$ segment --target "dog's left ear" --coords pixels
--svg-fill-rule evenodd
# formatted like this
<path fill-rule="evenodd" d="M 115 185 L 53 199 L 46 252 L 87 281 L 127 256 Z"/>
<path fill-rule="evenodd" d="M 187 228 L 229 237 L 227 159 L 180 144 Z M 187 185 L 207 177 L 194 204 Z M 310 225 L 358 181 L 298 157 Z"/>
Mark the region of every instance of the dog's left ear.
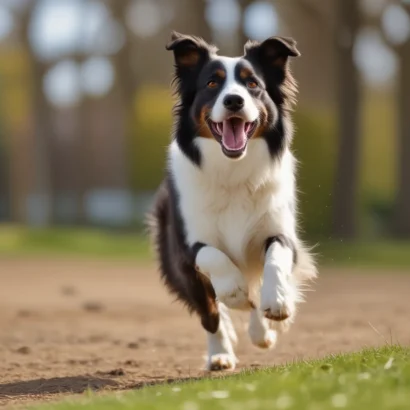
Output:
<path fill-rule="evenodd" d="M 298 57 L 301 55 L 296 46 L 297 44 L 293 38 L 283 37 L 270 37 L 261 43 L 248 41 L 245 46 L 245 56 L 249 58 L 258 60 L 260 62 L 266 67 L 275 67 L 281 69 L 285 69 L 289 57 Z"/>
<path fill-rule="evenodd" d="M 210 56 L 211 54 L 216 52 L 216 48 L 207 43 L 206 41 L 198 37 L 183 34 L 173 31 L 171 37 L 171 41 L 166 45 L 166 49 L 174 52 L 175 64 L 178 69 L 187 70 L 194 70 L 201 66 Z"/>

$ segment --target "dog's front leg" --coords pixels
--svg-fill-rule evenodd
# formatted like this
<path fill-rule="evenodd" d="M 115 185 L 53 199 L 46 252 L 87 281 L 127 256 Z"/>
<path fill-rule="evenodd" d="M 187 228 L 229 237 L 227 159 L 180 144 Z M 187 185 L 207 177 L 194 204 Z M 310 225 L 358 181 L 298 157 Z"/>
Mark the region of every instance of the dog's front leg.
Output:
<path fill-rule="evenodd" d="M 266 250 L 264 264 L 263 284 L 261 291 L 261 310 L 266 318 L 277 321 L 282 321 L 287 319 L 291 320 L 295 312 L 295 307 L 297 295 L 297 290 L 291 278 L 294 263 L 296 260 L 296 251 L 292 241 L 283 235 L 278 235 L 268 239 L 266 243 Z"/>
<path fill-rule="evenodd" d="M 196 270 L 209 278 L 214 289 L 218 300 L 231 309 L 241 309 L 246 310 L 250 309 L 252 304 L 249 300 L 248 295 L 248 287 L 244 277 L 238 268 L 227 255 L 214 247 L 205 245 L 201 243 L 196 243 L 193 248 L 194 249 Z"/>

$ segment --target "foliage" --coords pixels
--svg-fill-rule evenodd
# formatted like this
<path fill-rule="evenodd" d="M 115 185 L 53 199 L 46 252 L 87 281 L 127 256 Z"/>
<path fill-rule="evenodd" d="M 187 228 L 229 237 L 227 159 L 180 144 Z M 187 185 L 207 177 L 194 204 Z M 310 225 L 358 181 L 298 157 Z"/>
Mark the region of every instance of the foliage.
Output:
<path fill-rule="evenodd" d="M 410 401 L 410 349 L 396 346 L 390 346 L 379 349 L 370 349 L 355 353 L 331 356 L 321 360 L 304 361 L 260 371 L 246 371 L 232 377 L 175 383 L 171 385 L 147 387 L 135 392 L 102 398 L 88 392 L 81 400 L 74 400 L 57 405 L 38 407 L 38 410 L 54 409 L 59 410 L 80 409 L 99 410 L 133 409 L 167 410 L 176 409 L 181 410 L 272 409 L 317 409 L 344 408 L 361 410 L 370 408 L 374 410 L 397 409 L 408 409 Z"/>
<path fill-rule="evenodd" d="M 302 228 L 311 236 L 325 235 L 329 232 L 332 215 L 332 198 L 336 152 L 335 151 L 336 140 L 334 119 L 330 113 L 322 112 L 318 113 L 305 111 L 297 111 L 294 117 L 296 129 L 293 147 L 299 163 L 298 177 L 299 201 L 299 208 Z"/>
<path fill-rule="evenodd" d="M 146 191 L 154 190 L 159 184 L 164 175 L 164 171 L 166 154 L 166 149 L 171 138 L 170 134 L 172 123 L 171 111 L 172 107 L 172 97 L 170 91 L 166 88 L 153 85 L 142 88 L 137 97 L 135 107 L 135 113 L 136 120 L 134 136 L 131 142 L 132 156 L 132 173 L 133 189 L 137 191 L 141 190 Z"/>

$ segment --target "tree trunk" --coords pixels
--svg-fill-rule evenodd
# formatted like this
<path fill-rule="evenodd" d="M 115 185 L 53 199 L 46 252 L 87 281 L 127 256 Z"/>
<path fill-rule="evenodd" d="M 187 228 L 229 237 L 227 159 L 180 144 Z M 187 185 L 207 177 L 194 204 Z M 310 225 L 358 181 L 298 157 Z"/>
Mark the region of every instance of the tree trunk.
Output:
<path fill-rule="evenodd" d="M 138 40 L 127 26 L 126 19 L 126 15 L 130 2 L 123 0 L 121 3 L 116 0 L 111 0 L 110 6 L 113 15 L 121 24 L 125 31 L 125 43 L 122 48 L 113 58 L 116 75 L 115 89 L 113 95 L 118 98 L 120 107 L 118 111 L 122 117 L 120 127 L 122 148 L 121 153 L 123 166 L 121 171 L 123 175 L 119 178 L 122 182 L 122 188 L 130 188 L 131 183 L 130 178 L 130 169 L 129 164 L 131 159 L 128 154 L 130 143 L 138 137 L 134 123 L 136 120 L 136 114 L 134 109 L 136 96 L 139 90 L 140 83 L 139 78 L 140 74 L 137 68 L 141 65 L 135 63 L 141 52 L 140 58 L 143 59 L 143 51 L 138 45 Z"/>
<path fill-rule="evenodd" d="M 76 161 L 75 172 L 76 217 L 76 225 L 85 225 L 87 222 L 86 197 L 87 193 L 90 188 L 90 181 L 92 173 L 92 161 L 90 149 L 89 126 L 90 102 L 88 97 L 82 93 L 80 102 L 76 108 L 76 128 L 75 143 L 76 147 L 75 152 Z M 77 41 L 78 44 L 77 51 L 74 56 L 75 61 L 80 68 L 86 60 L 87 56 L 81 49 L 84 36 L 84 27 L 86 27 L 86 22 L 83 17 L 80 32 L 79 30 Z M 90 0 L 82 0 L 82 6 L 85 7 Z"/>
<path fill-rule="evenodd" d="M 255 1 L 253 0 L 241 0 L 239 1 L 240 11 L 240 23 L 238 27 L 237 44 L 237 50 L 236 55 L 243 55 L 244 51 L 244 46 L 245 44 L 248 40 L 249 39 L 245 32 L 244 28 L 245 24 L 245 12 L 248 7 L 249 6 Z"/>
<path fill-rule="evenodd" d="M 360 92 L 359 75 L 353 60 L 353 47 L 360 24 L 359 6 L 357 0 L 338 0 L 338 24 L 336 33 L 338 37 L 338 71 L 337 80 L 339 89 L 338 94 L 338 154 L 336 172 L 334 198 L 333 231 L 336 236 L 347 239 L 353 239 L 357 234 L 357 211 L 358 171 L 360 140 Z"/>
<path fill-rule="evenodd" d="M 76 207 L 76 215 L 75 220 L 76 224 L 81 226 L 87 224 L 86 196 L 90 186 L 90 179 L 92 172 L 92 160 L 89 145 L 89 127 L 90 103 L 89 98 L 85 95 L 83 95 L 76 109 L 76 116 L 75 155 L 76 159 L 74 179 L 75 183 Z M 76 61 L 78 64 L 82 64 L 84 60 L 83 56 L 77 56 Z"/>
<path fill-rule="evenodd" d="M 192 0 L 193 6 L 192 14 L 190 13 L 187 14 L 189 18 L 194 18 L 193 27 L 198 36 L 203 37 L 206 41 L 211 42 L 212 40 L 212 33 L 208 23 L 205 18 L 206 6 L 207 0 Z"/>
<path fill-rule="evenodd" d="M 50 112 L 51 108 L 44 94 L 43 87 L 44 76 L 47 70 L 47 65 L 39 61 L 31 48 L 29 37 L 29 24 L 36 5 L 33 2 L 23 13 L 21 21 L 20 39 L 26 54 L 29 60 L 29 65 L 31 68 L 32 85 L 31 100 L 31 110 L 33 121 L 33 166 L 32 185 L 29 193 L 32 199 L 34 198 L 35 202 L 29 205 L 31 208 L 25 219 L 28 222 L 38 226 L 46 226 L 52 224 L 54 212 L 55 196 L 53 180 L 51 147 L 53 135 L 53 127 Z"/>
<path fill-rule="evenodd" d="M 32 99 L 34 122 L 34 161 L 35 169 L 34 192 L 37 198 L 37 203 L 42 205 L 42 211 L 38 216 L 38 221 L 31 221 L 38 225 L 42 225 L 46 226 L 53 223 L 55 211 L 55 196 L 53 179 L 52 160 L 52 151 L 51 147 L 53 136 L 53 128 L 50 113 L 51 108 L 43 92 L 43 81 L 46 70 L 46 67 L 36 61 L 35 57 L 31 58 L 31 64 L 33 72 L 33 95 Z"/>
<path fill-rule="evenodd" d="M 401 63 L 398 90 L 398 114 L 399 130 L 398 153 L 398 184 L 397 191 L 395 232 L 397 236 L 410 238 L 410 184 L 409 180 L 410 176 L 410 41 L 409 39 L 400 51 L 400 59 Z"/>
<path fill-rule="evenodd" d="M 10 197 L 8 168 L 9 168 L 9 160 L 5 152 L 6 147 L 0 142 L 0 221 L 10 220 Z M 0 127 L 0 137 L 5 138 L 2 134 L 3 131 Z"/>
<path fill-rule="evenodd" d="M 176 11 L 176 15 L 173 21 L 173 28 L 185 34 L 192 34 L 203 38 L 208 42 L 212 41 L 212 32 L 208 23 L 205 18 L 206 6 L 207 0 L 175 0 L 174 7 Z"/>

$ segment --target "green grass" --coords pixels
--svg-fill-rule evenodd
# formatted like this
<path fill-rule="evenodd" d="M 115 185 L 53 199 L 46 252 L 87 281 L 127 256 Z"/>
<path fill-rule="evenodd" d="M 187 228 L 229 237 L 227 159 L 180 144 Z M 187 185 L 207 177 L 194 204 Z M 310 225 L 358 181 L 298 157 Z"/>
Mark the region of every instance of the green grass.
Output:
<path fill-rule="evenodd" d="M 7 225 L 2 225 L 0 229 L 0 257 L 18 257 L 33 256 L 56 257 L 117 258 L 137 260 L 142 262 L 152 260 L 152 254 L 147 237 L 139 233 L 128 233 L 95 229 L 72 228 L 32 229 Z M 327 266 L 343 266 L 393 268 L 410 268 L 410 242 L 387 241 L 369 242 L 354 242 L 328 241 L 319 241 L 314 251 L 318 256 L 319 264 Z"/>
<path fill-rule="evenodd" d="M 254 372 L 245 372 L 235 376 L 217 379 L 210 379 L 147 387 L 133 392 L 106 397 L 97 397 L 92 393 L 87 393 L 81 398 L 55 405 L 49 405 L 34 408 L 38 410 L 47 410 L 51 409 L 62 410 L 80 409 L 95 410 L 145 409 L 154 410 L 251 410 L 278 409 L 315 410 L 339 408 L 363 410 L 410 409 L 410 349 L 394 346 L 372 349 L 356 353 L 329 357 L 322 360 L 302 362 Z"/>
<path fill-rule="evenodd" d="M 319 260 L 321 265 L 330 266 L 351 266 L 365 268 L 403 268 L 405 269 L 410 267 L 410 242 L 402 241 L 392 241 L 384 240 L 382 241 L 357 242 L 329 241 L 320 242 L 315 251 L 319 254 Z"/>
<path fill-rule="evenodd" d="M 65 256 L 111 258 L 131 258 L 141 260 L 148 260 L 151 254 L 149 244 L 147 238 L 140 234 L 123 233 L 106 231 L 97 229 L 67 228 L 37 229 L 30 229 L 11 226 L 0 227 L 0 256 Z"/>

